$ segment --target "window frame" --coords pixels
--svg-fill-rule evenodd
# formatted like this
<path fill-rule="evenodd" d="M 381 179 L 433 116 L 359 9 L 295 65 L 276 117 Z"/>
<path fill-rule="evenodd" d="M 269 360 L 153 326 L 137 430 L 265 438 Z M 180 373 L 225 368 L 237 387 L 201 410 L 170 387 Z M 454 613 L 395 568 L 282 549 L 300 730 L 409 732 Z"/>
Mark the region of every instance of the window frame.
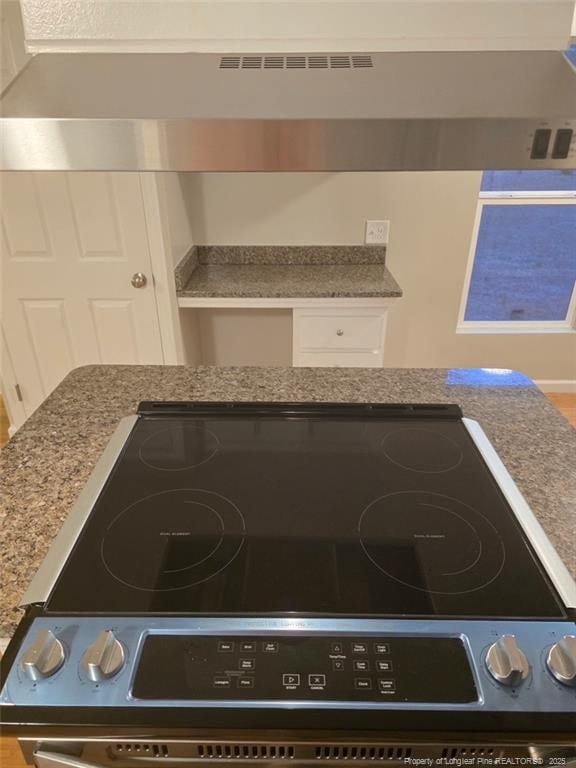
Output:
<path fill-rule="evenodd" d="M 494 205 L 576 205 L 576 190 L 563 190 L 561 191 L 481 191 L 479 194 L 461 298 L 456 331 L 460 334 L 515 334 L 576 333 L 576 282 L 573 288 L 565 320 L 559 321 L 534 321 L 492 320 L 482 321 L 464 320 L 477 248 L 481 221 L 484 207 Z"/>

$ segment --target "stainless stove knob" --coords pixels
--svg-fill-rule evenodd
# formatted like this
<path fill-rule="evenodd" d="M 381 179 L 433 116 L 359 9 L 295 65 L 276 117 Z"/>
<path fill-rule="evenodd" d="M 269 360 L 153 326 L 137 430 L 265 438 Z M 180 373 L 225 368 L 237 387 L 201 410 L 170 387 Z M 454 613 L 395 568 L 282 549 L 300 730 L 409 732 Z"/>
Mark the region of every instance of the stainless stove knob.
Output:
<path fill-rule="evenodd" d="M 32 644 L 26 651 L 21 662 L 21 667 L 23 671 L 31 680 L 36 681 L 50 677 L 56 673 L 62 666 L 66 658 L 63 644 L 49 629 L 45 629 L 38 632 Z"/>
<path fill-rule="evenodd" d="M 97 682 L 111 678 L 117 674 L 122 668 L 125 662 L 125 653 L 123 645 L 115 636 L 112 630 L 103 630 L 98 636 L 96 640 L 85 652 L 82 661 L 83 668 L 88 678 L 94 682 Z"/>
<path fill-rule="evenodd" d="M 489 648 L 486 657 L 486 665 L 491 675 L 498 683 L 510 687 L 515 687 L 521 684 L 528 676 L 530 668 L 527 658 L 518 645 L 514 635 L 504 635 Z"/>
<path fill-rule="evenodd" d="M 546 662 L 549 670 L 556 680 L 562 684 L 568 686 L 576 686 L 576 636 L 572 635 L 566 635 L 550 649 Z"/>

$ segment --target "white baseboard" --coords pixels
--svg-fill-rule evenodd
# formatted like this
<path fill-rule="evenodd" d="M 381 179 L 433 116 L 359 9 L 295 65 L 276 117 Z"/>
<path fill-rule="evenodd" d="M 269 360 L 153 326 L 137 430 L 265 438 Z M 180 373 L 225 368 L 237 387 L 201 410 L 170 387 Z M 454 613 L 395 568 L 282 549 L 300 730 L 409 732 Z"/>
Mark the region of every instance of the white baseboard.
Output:
<path fill-rule="evenodd" d="M 535 380 L 535 384 L 544 392 L 559 393 L 576 393 L 576 380 Z"/>
<path fill-rule="evenodd" d="M 17 427 L 12 425 L 11 424 L 8 428 L 8 434 L 10 439 L 15 435 L 17 431 Z"/>

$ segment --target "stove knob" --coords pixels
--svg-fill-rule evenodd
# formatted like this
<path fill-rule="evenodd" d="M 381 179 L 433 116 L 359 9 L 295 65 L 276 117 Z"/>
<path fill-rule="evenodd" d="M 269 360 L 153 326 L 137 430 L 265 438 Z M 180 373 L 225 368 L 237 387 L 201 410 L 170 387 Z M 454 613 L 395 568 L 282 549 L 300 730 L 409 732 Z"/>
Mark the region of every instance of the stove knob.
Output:
<path fill-rule="evenodd" d="M 111 630 L 103 630 L 98 636 L 96 640 L 85 652 L 82 661 L 82 665 L 86 674 L 91 681 L 97 682 L 111 678 L 117 674 L 122 668 L 125 662 L 125 653 L 123 645 L 115 636 Z"/>
<path fill-rule="evenodd" d="M 486 665 L 491 675 L 498 683 L 510 687 L 515 687 L 521 684 L 529 674 L 530 667 L 525 655 L 518 646 L 514 635 L 504 635 L 490 647 L 486 656 Z"/>
<path fill-rule="evenodd" d="M 63 644 L 49 629 L 45 629 L 38 632 L 33 643 L 26 651 L 22 659 L 21 666 L 22 670 L 31 680 L 36 681 L 50 677 L 56 673 L 62 666 L 66 658 Z"/>
<path fill-rule="evenodd" d="M 570 635 L 566 635 L 550 649 L 547 659 L 547 667 L 556 680 L 562 684 L 568 686 L 576 686 L 576 636 Z"/>

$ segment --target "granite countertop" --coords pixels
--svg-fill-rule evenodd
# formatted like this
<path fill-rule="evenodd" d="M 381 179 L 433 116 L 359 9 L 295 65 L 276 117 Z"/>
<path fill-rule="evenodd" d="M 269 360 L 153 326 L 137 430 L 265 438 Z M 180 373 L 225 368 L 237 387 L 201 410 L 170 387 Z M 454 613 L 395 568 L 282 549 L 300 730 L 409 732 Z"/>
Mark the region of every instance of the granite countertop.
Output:
<path fill-rule="evenodd" d="M 374 298 L 402 297 L 402 291 L 385 265 L 386 248 L 355 246 L 270 247 L 236 246 L 232 247 L 201 246 L 190 251 L 175 272 L 178 298 Z"/>
<path fill-rule="evenodd" d="M 521 374 L 505 371 L 418 369 L 294 368 L 192 368 L 164 366 L 92 366 L 75 369 L 28 420 L 0 454 L 2 489 L 0 516 L 3 543 L 0 553 L 0 637 L 11 636 L 22 613 L 16 604 L 49 547 L 121 417 L 132 414 L 141 400 L 162 399 L 297 401 L 402 402 L 457 402 L 467 416 L 478 419 L 572 574 L 576 574 L 576 432 L 533 383 Z"/>

